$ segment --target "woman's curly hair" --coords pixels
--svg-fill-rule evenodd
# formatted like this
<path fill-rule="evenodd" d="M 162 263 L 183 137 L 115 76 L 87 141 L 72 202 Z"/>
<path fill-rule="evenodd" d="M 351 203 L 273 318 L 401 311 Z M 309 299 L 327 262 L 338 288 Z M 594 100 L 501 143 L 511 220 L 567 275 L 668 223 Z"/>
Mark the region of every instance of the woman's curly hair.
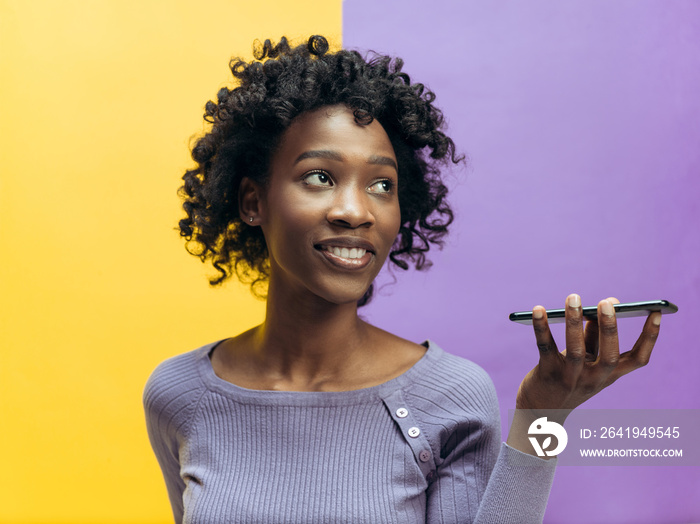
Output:
<path fill-rule="evenodd" d="M 267 247 L 261 228 L 248 226 L 239 217 L 238 188 L 244 176 L 262 185 L 266 184 L 271 158 L 284 132 L 299 114 L 325 106 L 342 104 L 351 109 L 358 124 L 369 124 L 375 119 L 383 126 L 392 143 L 397 159 L 399 178 L 398 192 L 401 216 L 400 230 L 388 258 L 404 271 L 411 261 L 418 270 L 431 265 L 425 255 L 433 243 L 440 246 L 454 215 L 446 200 L 447 189 L 440 177 L 439 164 L 458 163 L 453 141 L 442 132 L 444 121 L 441 111 L 432 105 L 436 95 L 419 83 L 411 83 L 409 76 L 402 71 L 403 60 L 374 54 L 365 59 L 357 51 L 343 50 L 330 54 L 327 40 L 321 36 L 311 36 L 306 44 L 292 47 L 284 36 L 276 46 L 269 40 L 254 45 L 254 61 L 248 62 L 236 57 L 230 61 L 230 68 L 238 84 L 234 89 L 222 88 L 217 95 L 217 102 L 206 102 L 204 119 L 212 125 L 210 131 L 197 140 L 191 156 L 198 165 L 183 175 L 184 184 L 179 190 L 187 217 L 179 221 L 180 235 L 187 240 L 187 251 L 204 261 L 210 260 L 220 275 L 209 280 L 211 285 L 218 285 L 235 273 L 241 281 L 249 283 L 256 294 L 262 295 L 259 286 L 269 279 L 269 261 Z M 364 305 L 369 301 L 373 290 L 372 285 L 357 304 Z"/>

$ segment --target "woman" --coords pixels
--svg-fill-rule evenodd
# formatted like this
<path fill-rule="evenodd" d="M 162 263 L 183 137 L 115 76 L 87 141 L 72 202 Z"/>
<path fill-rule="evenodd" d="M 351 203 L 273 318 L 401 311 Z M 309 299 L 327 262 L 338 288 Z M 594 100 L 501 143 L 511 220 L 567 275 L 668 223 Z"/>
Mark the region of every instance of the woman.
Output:
<path fill-rule="evenodd" d="M 536 458 L 527 438 L 531 409 L 560 409 L 566 413 L 626 373 L 647 362 L 659 330 L 660 314 L 650 316 L 634 349 L 620 356 L 612 299 L 600 301 L 598 322 L 590 322 L 583 331 L 580 298 L 571 294 L 567 299 L 566 352 L 558 352 L 541 305 L 532 310 L 540 361 L 521 383 L 508 442 L 501 444 L 498 403 L 490 377 L 472 362 L 450 355 L 431 342 L 415 344 L 370 325 L 358 317 L 358 308 L 371 298 L 372 283 L 387 257 L 401 269 L 426 267 L 425 253 L 443 238 L 452 219 L 439 169 L 441 163 L 458 162 L 452 140 L 442 132 L 443 116 L 432 104 L 435 96 L 401 72 L 401 61 L 378 56 L 368 61 L 353 51 L 328 52 L 327 40 L 317 36 L 293 49 L 284 38 L 276 47 L 267 41 L 250 64 L 238 59 L 230 64 L 239 87 L 219 91 L 217 103 L 208 102 L 205 117 L 213 127 L 192 149 L 197 167 L 187 172 L 182 190 L 187 217 L 180 222 L 181 234 L 197 246 L 192 253 L 212 262 L 219 273 L 214 285 L 235 274 L 258 290 L 261 283 L 268 283 L 266 321 L 247 332 L 170 359 L 157 367 L 143 392 L 149 435 L 163 472 L 177 522 L 541 522 L 556 461 Z"/>

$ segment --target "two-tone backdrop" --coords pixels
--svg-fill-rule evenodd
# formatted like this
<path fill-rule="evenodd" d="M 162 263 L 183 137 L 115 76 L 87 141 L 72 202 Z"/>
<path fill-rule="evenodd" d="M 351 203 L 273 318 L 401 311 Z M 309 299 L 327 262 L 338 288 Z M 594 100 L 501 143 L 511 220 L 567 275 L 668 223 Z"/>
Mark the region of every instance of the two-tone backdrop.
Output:
<path fill-rule="evenodd" d="M 700 358 L 694 325 L 700 311 L 700 212 L 698 208 L 700 155 L 700 5 L 693 0 L 447 1 L 271 1 L 261 5 L 229 0 L 117 2 L 0 0 L 0 204 L 1 258 L 0 439 L 5 473 L 0 480 L 1 523 L 72 522 L 168 522 L 172 519 L 161 475 L 146 438 L 140 395 L 149 372 L 163 359 L 244 330 L 263 320 L 264 305 L 237 283 L 212 291 L 204 279 L 210 272 L 186 253 L 174 228 L 181 214 L 175 191 L 187 166 L 189 137 L 201 132 L 203 105 L 231 78 L 226 66 L 231 55 L 250 56 L 254 38 L 327 34 L 336 44 L 402 56 L 409 74 L 435 91 L 459 150 L 469 156 L 468 166 L 447 175 L 457 219 L 445 250 L 431 254 L 432 270 L 397 274 L 397 284 L 385 286 L 363 315 L 378 325 L 416 341 L 432 339 L 447 350 L 476 361 L 494 377 L 505 420 L 521 378 L 536 363 L 537 349 L 529 328 L 508 322 L 507 314 L 534 306 L 561 307 L 566 294 L 578 292 L 586 305 L 612 295 L 624 301 L 664 298 L 679 304 L 680 313 L 662 320 L 662 333 L 649 366 L 623 379 L 591 401 L 587 407 L 651 409 L 698 408 Z M 560 467 L 545 520 L 554 523 L 679 523 L 700 521 L 700 473 L 697 468 L 627 467 Z M 630 347 L 642 325 L 638 319 L 621 321 L 623 346 Z"/>

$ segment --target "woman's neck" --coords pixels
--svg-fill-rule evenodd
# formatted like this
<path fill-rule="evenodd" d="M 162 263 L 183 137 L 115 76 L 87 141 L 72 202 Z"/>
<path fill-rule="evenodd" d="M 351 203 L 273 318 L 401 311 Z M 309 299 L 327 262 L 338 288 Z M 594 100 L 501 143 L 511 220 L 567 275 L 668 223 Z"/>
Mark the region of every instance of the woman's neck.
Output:
<path fill-rule="evenodd" d="M 367 358 L 376 329 L 359 319 L 356 303 L 332 304 L 316 296 L 302 296 L 271 288 L 268 297 L 265 322 L 256 328 L 252 341 L 256 360 L 273 375 L 300 386 L 333 382 L 342 382 L 349 376 L 356 376 L 367 364 Z"/>
<path fill-rule="evenodd" d="M 344 391 L 369 387 L 383 383 L 405 372 L 424 355 L 426 348 L 398 337 L 366 323 L 358 317 L 356 303 L 351 301 L 340 304 L 327 301 L 305 289 L 293 289 L 288 285 L 276 287 L 271 279 L 265 321 L 258 326 L 222 344 L 211 356 L 212 365 L 218 376 L 235 384 L 250 389 L 293 391 Z"/>

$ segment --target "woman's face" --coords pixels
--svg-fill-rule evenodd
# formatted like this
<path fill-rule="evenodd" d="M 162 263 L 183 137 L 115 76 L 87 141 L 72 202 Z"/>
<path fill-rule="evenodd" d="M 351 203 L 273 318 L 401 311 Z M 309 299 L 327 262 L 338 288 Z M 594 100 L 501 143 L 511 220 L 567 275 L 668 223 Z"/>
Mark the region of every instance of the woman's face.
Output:
<path fill-rule="evenodd" d="M 398 234 L 400 222 L 397 163 L 392 145 L 383 127 L 375 120 L 369 125 L 356 124 L 352 111 L 341 105 L 325 107 L 300 115 L 283 134 L 278 148 L 272 158 L 269 181 L 260 198 L 259 217 L 270 255 L 270 290 L 284 288 L 300 294 L 313 294 L 335 304 L 355 302 L 361 298 L 380 270 Z"/>

